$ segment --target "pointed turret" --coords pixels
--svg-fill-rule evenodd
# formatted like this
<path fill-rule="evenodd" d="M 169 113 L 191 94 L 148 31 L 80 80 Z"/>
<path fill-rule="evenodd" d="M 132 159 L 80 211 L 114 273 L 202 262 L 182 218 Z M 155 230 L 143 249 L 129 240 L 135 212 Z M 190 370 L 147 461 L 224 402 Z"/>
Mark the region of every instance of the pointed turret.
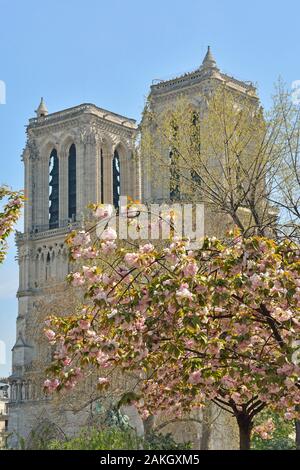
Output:
<path fill-rule="evenodd" d="M 202 69 L 218 69 L 216 62 L 211 52 L 210 46 L 208 46 L 207 52 L 202 63 L 201 68 Z"/>
<path fill-rule="evenodd" d="M 36 112 L 38 119 L 39 117 L 43 117 L 47 115 L 48 115 L 48 110 L 44 101 L 43 97 L 42 96 L 39 106 L 35 112 Z"/>

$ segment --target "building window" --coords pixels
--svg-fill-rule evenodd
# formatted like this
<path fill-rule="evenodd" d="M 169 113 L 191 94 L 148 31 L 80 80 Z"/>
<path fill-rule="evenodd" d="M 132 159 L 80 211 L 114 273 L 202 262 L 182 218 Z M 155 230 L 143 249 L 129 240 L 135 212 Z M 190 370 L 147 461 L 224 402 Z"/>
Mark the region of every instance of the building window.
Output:
<path fill-rule="evenodd" d="M 45 276 L 45 280 L 49 280 L 51 276 L 51 262 L 50 253 L 48 252 L 46 259 Z"/>
<path fill-rule="evenodd" d="M 119 208 L 120 196 L 120 160 L 119 155 L 117 151 L 114 152 L 113 165 L 113 204 L 115 208 Z"/>
<path fill-rule="evenodd" d="M 75 221 L 76 217 L 76 148 L 74 144 L 72 144 L 69 149 L 68 164 L 68 217 L 71 221 Z"/>
<path fill-rule="evenodd" d="M 202 183 L 202 179 L 197 170 L 191 170 L 191 178 L 195 188 L 200 189 Z"/>
<path fill-rule="evenodd" d="M 173 201 L 178 201 L 180 198 L 180 174 L 178 166 L 178 159 L 176 153 L 176 152 L 177 151 L 171 150 L 169 154 L 170 164 L 170 200 Z"/>
<path fill-rule="evenodd" d="M 171 125 L 172 141 L 171 147 L 169 153 L 170 177 L 170 201 L 176 201 L 180 199 L 180 174 L 178 162 L 179 160 L 178 155 L 178 151 L 176 150 L 176 146 L 178 130 L 178 125 L 175 117 L 173 115 L 170 125 Z M 173 144 L 174 141 L 174 146 Z"/>
<path fill-rule="evenodd" d="M 50 155 L 49 164 L 49 227 L 50 229 L 59 227 L 59 161 L 56 149 L 53 149 Z"/>

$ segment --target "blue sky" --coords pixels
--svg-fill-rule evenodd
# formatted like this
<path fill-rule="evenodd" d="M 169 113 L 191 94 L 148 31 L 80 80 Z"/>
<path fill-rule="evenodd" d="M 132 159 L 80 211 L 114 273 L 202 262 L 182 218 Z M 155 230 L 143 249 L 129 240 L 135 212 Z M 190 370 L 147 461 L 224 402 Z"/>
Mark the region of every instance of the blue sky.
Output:
<path fill-rule="evenodd" d="M 271 0 L 244 2 L 236 0 L 150 0 L 33 0 L 0 0 L 0 79 L 6 83 L 6 105 L 0 105 L 0 183 L 6 183 L 16 189 L 23 187 L 23 170 L 20 155 L 25 143 L 25 126 L 29 118 L 33 116 L 41 96 L 45 98 L 49 111 L 52 112 L 84 102 L 92 102 L 101 107 L 138 119 L 143 108 L 144 100 L 153 79 L 166 79 L 193 69 L 200 65 L 209 44 L 220 68 L 225 72 L 244 80 L 250 80 L 256 83 L 264 106 L 269 107 L 274 84 L 280 75 L 288 85 L 300 78 L 300 43 L 299 34 L 300 2 L 296 0 Z M 4 265 L 0 267 L 0 340 L 5 341 L 7 346 L 7 364 L 0 367 L 0 376 L 10 372 L 10 352 L 15 336 L 15 320 L 17 313 L 17 303 L 15 297 L 18 280 L 17 266 L 14 260 L 15 253 L 11 239 L 11 251 Z"/>

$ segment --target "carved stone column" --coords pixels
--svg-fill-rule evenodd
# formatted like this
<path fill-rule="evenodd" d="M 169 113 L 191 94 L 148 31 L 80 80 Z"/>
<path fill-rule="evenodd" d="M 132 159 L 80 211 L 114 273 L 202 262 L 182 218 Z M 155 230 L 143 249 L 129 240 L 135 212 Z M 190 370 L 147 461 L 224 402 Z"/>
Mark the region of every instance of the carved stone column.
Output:
<path fill-rule="evenodd" d="M 142 192 L 141 173 L 141 162 L 140 155 L 136 154 L 133 151 L 132 158 L 134 163 L 135 173 L 135 198 L 139 200 L 140 201 L 142 201 Z"/>
<path fill-rule="evenodd" d="M 81 141 L 83 145 L 83 155 L 80 160 L 78 171 L 79 171 L 77 178 L 80 184 L 78 191 L 81 195 L 80 206 L 81 211 L 85 211 L 88 203 L 97 201 L 97 177 L 98 173 L 97 168 L 97 134 L 95 130 L 92 126 L 89 125 L 84 127 L 81 133 Z"/>
<path fill-rule="evenodd" d="M 96 197 L 95 202 L 102 202 L 103 188 L 102 189 L 103 177 L 103 145 L 104 143 L 102 138 L 98 136 L 97 140 L 96 149 L 96 179 L 95 183 L 96 187 Z"/>
<path fill-rule="evenodd" d="M 76 219 L 79 220 L 81 216 L 84 209 L 85 191 L 84 168 L 84 159 L 85 157 L 84 140 L 82 136 L 76 143 Z"/>
<path fill-rule="evenodd" d="M 43 217 L 43 208 L 41 204 L 44 181 L 43 169 L 39 152 L 35 139 L 31 136 L 29 136 L 26 148 L 23 154 L 23 159 L 25 166 L 25 194 L 27 199 L 25 203 L 25 231 L 30 231 L 33 227 L 42 223 Z"/>
<path fill-rule="evenodd" d="M 129 196 L 133 197 L 132 185 L 133 175 L 132 168 L 130 168 L 130 153 L 128 149 L 123 147 L 117 149 L 119 155 L 120 161 L 120 195 L 123 196 Z"/>
<path fill-rule="evenodd" d="M 24 288 L 24 274 L 25 276 L 24 269 L 24 263 L 23 246 L 18 246 L 18 256 L 19 274 L 19 289 L 21 292 Z"/>
<path fill-rule="evenodd" d="M 42 221 L 42 225 L 47 228 L 49 225 L 49 159 L 47 154 L 46 158 L 44 157 L 42 162 L 43 174 L 43 181 L 42 202 L 42 212 L 43 216 Z"/>
<path fill-rule="evenodd" d="M 22 385 L 21 380 L 18 380 L 16 386 L 17 390 L 16 397 L 16 401 L 19 402 L 22 400 Z"/>
<path fill-rule="evenodd" d="M 30 288 L 30 256 L 31 252 L 29 247 L 27 246 L 28 247 L 24 247 L 24 251 L 23 262 L 24 271 L 23 284 L 24 290 L 28 290 L 26 289 Z"/>
<path fill-rule="evenodd" d="M 105 147 L 103 153 L 103 183 L 104 203 L 108 204 L 112 204 L 113 202 L 113 179 L 112 162 L 114 154 L 114 152 L 113 148 L 109 148 Z"/>
<path fill-rule="evenodd" d="M 98 176 L 97 167 L 97 137 L 95 131 L 92 129 L 90 129 L 86 139 L 86 165 L 87 163 L 86 170 L 87 179 L 86 183 L 87 187 L 86 200 L 86 206 L 90 202 L 95 202 L 97 199 L 97 192 L 96 188 L 97 184 L 97 174 Z"/>

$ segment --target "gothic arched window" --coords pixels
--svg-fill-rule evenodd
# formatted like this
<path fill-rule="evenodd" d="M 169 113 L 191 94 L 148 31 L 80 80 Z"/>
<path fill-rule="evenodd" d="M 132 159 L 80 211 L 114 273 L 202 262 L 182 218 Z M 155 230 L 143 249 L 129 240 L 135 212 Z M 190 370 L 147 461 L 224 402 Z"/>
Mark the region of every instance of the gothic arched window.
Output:
<path fill-rule="evenodd" d="M 72 144 L 69 149 L 68 164 L 68 218 L 74 221 L 76 217 L 76 148 L 74 144 Z"/>
<path fill-rule="evenodd" d="M 175 201 L 180 199 L 180 174 L 178 166 L 178 157 L 175 150 L 171 150 L 169 153 L 170 165 L 170 199 L 171 201 Z"/>
<path fill-rule="evenodd" d="M 115 208 L 119 208 L 120 196 L 120 160 L 119 155 L 117 149 L 114 153 L 114 156 L 112 164 L 113 168 L 113 204 Z"/>
<path fill-rule="evenodd" d="M 169 153 L 170 177 L 170 201 L 176 201 L 180 199 L 180 175 L 178 162 L 179 160 L 178 156 L 178 152 L 176 149 L 176 145 L 178 130 L 178 124 L 175 117 L 173 116 L 170 124 L 171 126 L 172 140 L 171 147 Z"/>
<path fill-rule="evenodd" d="M 49 251 L 46 258 L 45 276 L 45 280 L 49 280 L 49 279 L 51 276 L 51 259 Z"/>
<path fill-rule="evenodd" d="M 49 164 L 49 228 L 55 228 L 59 226 L 59 161 L 56 149 L 53 149 L 50 155 Z"/>

